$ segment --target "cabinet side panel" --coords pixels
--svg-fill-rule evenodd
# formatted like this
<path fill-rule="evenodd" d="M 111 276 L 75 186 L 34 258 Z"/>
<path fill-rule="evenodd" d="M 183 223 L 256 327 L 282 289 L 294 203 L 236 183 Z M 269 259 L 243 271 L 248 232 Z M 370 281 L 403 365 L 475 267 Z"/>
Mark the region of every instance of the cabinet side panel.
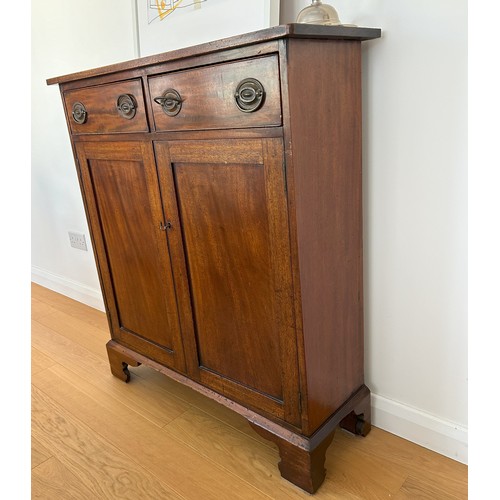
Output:
<path fill-rule="evenodd" d="M 300 275 L 308 408 L 308 434 L 314 432 L 363 382 L 362 244 L 361 151 L 361 60 L 360 41 L 290 40 L 288 48 L 288 90 L 293 169 L 295 190 L 297 234 Z"/>

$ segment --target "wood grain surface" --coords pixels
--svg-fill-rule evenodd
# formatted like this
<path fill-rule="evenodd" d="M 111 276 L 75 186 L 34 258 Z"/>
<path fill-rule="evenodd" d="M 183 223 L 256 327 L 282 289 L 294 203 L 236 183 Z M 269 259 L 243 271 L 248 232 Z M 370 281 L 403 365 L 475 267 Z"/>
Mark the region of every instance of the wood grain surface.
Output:
<path fill-rule="evenodd" d="M 163 201 L 174 227 L 168 234 L 174 270 L 182 268 L 184 255 L 189 272 L 175 280 L 182 296 L 190 292 L 192 300 L 179 302 L 182 317 L 193 317 L 200 377 L 203 384 L 247 406 L 260 409 L 296 425 L 300 421 L 297 385 L 298 374 L 294 336 L 287 214 L 283 169 L 283 147 L 280 138 L 243 140 L 156 142 L 155 147 Z"/>
<path fill-rule="evenodd" d="M 131 132 L 148 132 L 148 127 L 141 80 L 134 80 L 104 85 L 97 87 L 90 87 L 83 89 L 71 90 L 64 93 L 64 100 L 69 123 L 71 130 L 74 134 L 85 134 Z M 131 119 L 125 118 L 118 113 L 117 102 L 118 97 L 124 94 L 132 95 L 135 100 L 136 106 L 136 115 Z M 77 102 L 83 103 L 87 112 L 86 123 L 80 124 L 73 120 L 72 113 L 73 105 Z"/>
<path fill-rule="evenodd" d="M 307 436 L 315 431 L 364 381 L 363 356 L 363 336 L 361 150 L 361 47 L 359 43 L 348 41 L 334 44 L 319 40 L 290 40 L 288 49 L 288 87 L 284 99 L 288 99 L 291 142 L 291 175 L 293 175 L 298 267 L 300 271 L 300 287 L 305 363 L 305 376 L 307 381 L 308 421 Z M 304 99 L 303 95 L 314 95 L 314 99 Z M 308 71 L 309 64 L 314 67 L 314 71 Z"/>
<path fill-rule="evenodd" d="M 278 58 L 276 54 L 237 62 L 225 63 L 152 77 L 148 79 L 151 101 L 158 97 L 162 97 L 168 89 L 175 89 L 182 98 L 182 108 L 176 116 L 170 116 L 163 112 L 162 107 L 155 102 L 152 103 L 156 131 L 181 130 L 229 129 L 265 126 L 281 126 L 281 113 Z M 249 78 L 257 79 L 264 86 L 265 98 L 261 107 L 254 112 L 246 113 L 239 110 L 235 102 L 235 93 L 240 82 Z"/>
<path fill-rule="evenodd" d="M 78 162 L 88 205 L 89 221 L 100 266 L 103 285 L 107 297 L 112 328 L 111 333 L 112 337 L 180 371 L 185 371 L 185 362 L 166 234 L 160 227 L 166 220 L 162 209 L 152 145 L 140 142 L 112 143 L 89 142 L 77 144 Z"/>

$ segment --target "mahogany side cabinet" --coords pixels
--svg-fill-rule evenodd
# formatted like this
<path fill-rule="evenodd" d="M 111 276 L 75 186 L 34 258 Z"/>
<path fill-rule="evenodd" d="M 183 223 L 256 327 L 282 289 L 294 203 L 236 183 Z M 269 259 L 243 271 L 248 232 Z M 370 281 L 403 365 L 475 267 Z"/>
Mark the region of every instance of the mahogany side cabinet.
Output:
<path fill-rule="evenodd" d="M 128 383 L 130 366 L 147 365 L 242 414 L 257 433 L 278 444 L 281 476 L 312 494 L 325 479 L 325 453 L 338 426 L 363 436 L 370 430 L 370 391 L 364 384 L 363 351 L 361 103 L 361 42 L 380 37 L 380 29 L 291 24 L 47 80 L 48 84 L 59 84 L 111 333 L 107 348 L 112 374 Z"/>

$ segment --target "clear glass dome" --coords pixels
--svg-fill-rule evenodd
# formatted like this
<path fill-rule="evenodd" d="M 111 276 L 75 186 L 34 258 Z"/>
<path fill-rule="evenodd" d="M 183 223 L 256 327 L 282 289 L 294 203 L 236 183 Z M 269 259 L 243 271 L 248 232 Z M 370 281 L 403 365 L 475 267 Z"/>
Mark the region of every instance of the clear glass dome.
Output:
<path fill-rule="evenodd" d="M 298 15 L 296 23 L 316 24 L 323 25 L 337 25 L 341 24 L 336 10 L 331 6 L 322 4 L 322 0 L 313 0 L 311 5 L 301 10 Z"/>

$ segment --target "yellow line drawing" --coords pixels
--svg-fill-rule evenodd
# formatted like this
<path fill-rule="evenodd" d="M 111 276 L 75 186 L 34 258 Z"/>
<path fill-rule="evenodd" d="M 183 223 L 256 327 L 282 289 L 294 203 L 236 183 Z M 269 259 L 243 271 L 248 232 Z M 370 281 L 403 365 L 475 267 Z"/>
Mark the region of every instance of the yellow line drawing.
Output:
<path fill-rule="evenodd" d="M 174 1 L 174 3 L 170 2 L 169 8 L 166 8 L 166 3 L 164 0 L 158 1 L 160 0 L 156 0 L 156 3 L 160 20 L 162 20 L 167 16 L 172 13 L 175 9 L 179 7 L 183 0 Z"/>
<path fill-rule="evenodd" d="M 164 20 L 168 16 L 172 14 L 176 9 L 181 8 L 193 7 L 195 9 L 200 9 L 202 4 L 208 0 L 192 0 L 187 2 L 184 0 L 149 0 L 149 6 L 150 12 L 148 15 L 148 24 L 154 21 L 159 20 Z M 154 18 L 150 18 L 151 10 L 155 12 Z"/>

